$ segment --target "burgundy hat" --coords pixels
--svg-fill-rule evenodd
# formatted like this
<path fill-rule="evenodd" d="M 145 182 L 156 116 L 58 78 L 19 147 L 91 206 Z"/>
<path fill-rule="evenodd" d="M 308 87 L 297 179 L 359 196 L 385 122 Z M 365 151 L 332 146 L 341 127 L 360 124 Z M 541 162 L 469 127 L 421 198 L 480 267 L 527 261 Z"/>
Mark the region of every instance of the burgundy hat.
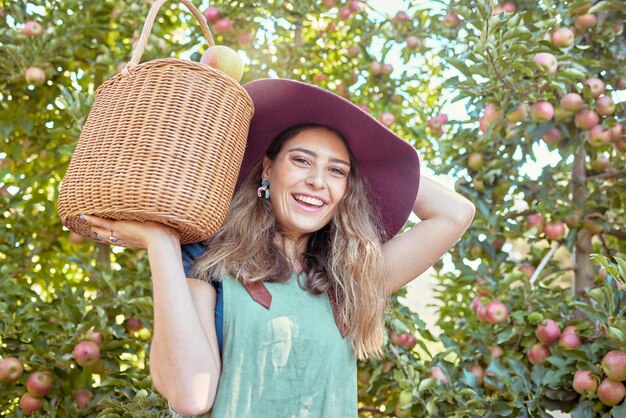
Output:
<path fill-rule="evenodd" d="M 284 79 L 260 79 L 248 83 L 243 86 L 254 102 L 254 116 L 251 122 L 246 149 L 237 183 L 237 187 L 249 173 L 255 164 L 262 159 L 272 141 L 284 130 L 298 124 L 309 123 L 322 125 L 340 132 L 344 137 L 361 174 L 369 186 L 369 192 L 380 213 L 381 220 L 389 237 L 393 237 L 404 225 L 410 214 L 416 199 L 420 176 L 419 160 L 416 150 L 407 142 L 392 132 L 366 112 L 340 96 L 310 84 Z"/>

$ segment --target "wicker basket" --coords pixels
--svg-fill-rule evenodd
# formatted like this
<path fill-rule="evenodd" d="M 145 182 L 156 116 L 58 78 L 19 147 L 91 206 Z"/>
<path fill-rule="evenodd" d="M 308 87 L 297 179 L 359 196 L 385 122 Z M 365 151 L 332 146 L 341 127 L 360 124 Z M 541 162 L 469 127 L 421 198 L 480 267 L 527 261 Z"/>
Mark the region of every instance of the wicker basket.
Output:
<path fill-rule="evenodd" d="M 82 213 L 118 220 L 157 221 L 175 228 L 180 234 L 182 243 L 197 242 L 208 238 L 221 226 L 231 200 L 244 152 L 250 121 L 254 112 L 252 100 L 236 80 L 204 64 L 171 58 L 160 59 L 138 64 L 158 10 L 168 0 L 155 0 L 147 18 L 140 39 L 126 68 L 99 87 L 60 190 L 58 211 L 64 225 L 74 232 L 91 237 L 90 225 L 78 218 Z M 186 5 L 200 24 L 210 47 L 214 41 L 203 15 L 187 0 L 178 0 Z"/>

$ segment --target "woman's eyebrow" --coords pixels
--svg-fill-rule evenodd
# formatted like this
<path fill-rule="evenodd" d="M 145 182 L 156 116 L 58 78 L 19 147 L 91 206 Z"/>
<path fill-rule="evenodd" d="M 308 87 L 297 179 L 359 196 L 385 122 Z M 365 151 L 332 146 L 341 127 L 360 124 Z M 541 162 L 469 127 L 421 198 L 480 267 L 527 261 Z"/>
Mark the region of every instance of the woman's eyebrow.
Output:
<path fill-rule="evenodd" d="M 316 158 L 318 157 L 317 153 L 311 150 L 303 148 L 297 147 L 288 150 L 288 152 L 297 151 L 302 152 Z M 344 160 L 338 158 L 332 157 L 330 159 L 331 162 L 342 164 L 348 166 L 346 167 L 350 167 L 350 163 Z"/>

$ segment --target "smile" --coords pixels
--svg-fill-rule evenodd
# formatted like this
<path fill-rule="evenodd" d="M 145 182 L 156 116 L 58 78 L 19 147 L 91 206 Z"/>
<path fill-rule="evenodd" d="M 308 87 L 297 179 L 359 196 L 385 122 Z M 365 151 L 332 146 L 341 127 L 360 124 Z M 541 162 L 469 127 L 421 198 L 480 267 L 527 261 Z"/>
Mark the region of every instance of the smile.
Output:
<path fill-rule="evenodd" d="M 320 199 L 308 196 L 297 194 L 293 195 L 293 196 L 295 200 L 306 204 L 306 205 L 315 207 L 320 208 L 326 204 L 325 202 Z"/>

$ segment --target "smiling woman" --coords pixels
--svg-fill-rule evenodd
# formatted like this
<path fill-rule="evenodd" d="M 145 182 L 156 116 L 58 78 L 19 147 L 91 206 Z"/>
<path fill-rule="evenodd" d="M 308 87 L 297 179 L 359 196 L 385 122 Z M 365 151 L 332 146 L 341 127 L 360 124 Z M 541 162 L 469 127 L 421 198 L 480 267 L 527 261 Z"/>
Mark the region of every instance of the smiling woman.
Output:
<path fill-rule="evenodd" d="M 223 226 L 205 242 L 180 246 L 176 232 L 160 224 L 114 221 L 86 216 L 101 237 L 114 237 L 119 245 L 148 248 L 154 291 L 154 334 L 150 355 L 150 368 L 155 386 L 167 398 L 176 416 L 200 414 L 210 411 L 213 418 L 305 417 L 357 417 L 356 359 L 382 355 L 385 298 L 426 270 L 459 239 L 472 220 L 474 209 L 470 201 L 420 175 L 416 150 L 358 107 L 328 91 L 295 80 L 256 80 L 244 86 L 254 102 L 255 110 L 235 194 Z M 396 237 L 412 211 L 423 221 Z"/>

